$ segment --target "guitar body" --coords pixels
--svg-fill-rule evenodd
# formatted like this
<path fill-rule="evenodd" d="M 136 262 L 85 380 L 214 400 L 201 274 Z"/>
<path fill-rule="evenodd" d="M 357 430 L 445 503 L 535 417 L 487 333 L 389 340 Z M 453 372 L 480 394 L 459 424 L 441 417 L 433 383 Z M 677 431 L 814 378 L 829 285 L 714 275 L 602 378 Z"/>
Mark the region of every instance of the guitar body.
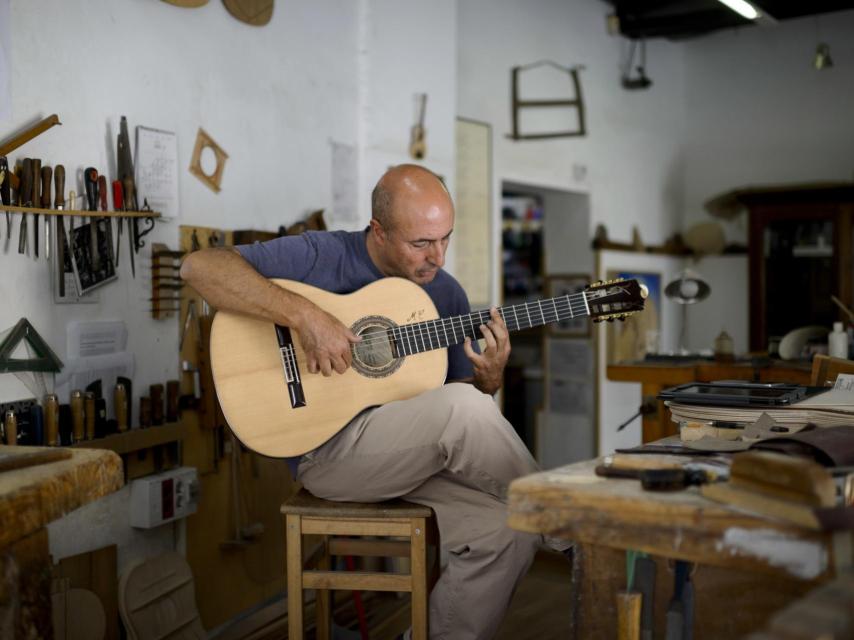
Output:
<path fill-rule="evenodd" d="M 308 373 L 305 356 L 297 333 L 291 330 L 292 345 L 283 358 L 279 336 L 273 323 L 235 312 L 219 311 L 213 321 L 210 345 L 212 371 L 217 394 L 225 418 L 238 439 L 246 446 L 261 454 L 274 457 L 291 457 L 311 451 L 331 438 L 363 409 L 412 397 L 443 384 L 447 373 L 447 352 L 442 348 L 399 358 L 393 358 L 384 337 L 389 327 L 439 318 L 433 302 L 420 286 L 401 278 L 384 278 L 348 295 L 333 294 L 305 284 L 287 280 L 272 280 L 277 284 L 306 298 L 335 317 L 363 338 L 363 345 L 356 347 L 353 365 L 343 374 L 334 373 L 331 377 Z M 294 382 L 297 378 L 302 405 L 294 402 Z M 294 372 L 289 389 L 288 371 Z"/>

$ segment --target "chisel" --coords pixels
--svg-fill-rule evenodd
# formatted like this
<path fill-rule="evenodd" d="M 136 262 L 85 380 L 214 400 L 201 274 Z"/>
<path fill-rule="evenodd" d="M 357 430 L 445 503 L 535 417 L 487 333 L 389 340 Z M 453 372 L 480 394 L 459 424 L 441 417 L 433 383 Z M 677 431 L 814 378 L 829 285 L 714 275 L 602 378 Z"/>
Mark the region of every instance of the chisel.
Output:
<path fill-rule="evenodd" d="M 65 298 L 65 231 L 64 218 L 61 214 L 56 216 L 57 232 L 57 253 L 56 257 L 58 281 L 58 289 L 60 298 Z M 55 208 L 58 210 L 64 210 L 65 169 L 61 164 L 56 166 L 54 173 L 55 189 Z"/>
<path fill-rule="evenodd" d="M 5 205 L 11 205 L 10 192 L 11 174 L 9 170 L 7 158 L 4 156 L 0 156 L 0 173 L 4 177 L 0 182 L 0 201 Z M 6 211 L 6 223 L 7 241 L 11 236 L 12 224 L 10 212 Z"/>
<path fill-rule="evenodd" d="M 122 184 L 119 180 L 115 180 L 112 182 L 113 194 L 114 211 L 124 211 L 122 188 Z M 118 217 L 118 224 L 115 257 L 115 261 L 116 267 L 118 267 L 122 233 L 123 229 L 123 217 Z"/>
<path fill-rule="evenodd" d="M 28 206 L 39 207 L 41 202 L 40 188 L 41 166 L 41 159 L 33 159 L 32 163 L 33 181 L 32 185 L 31 204 Z M 39 256 L 39 214 L 34 212 L 34 256 L 37 260 Z"/>
<path fill-rule="evenodd" d="M 24 158 L 22 166 L 22 176 L 21 187 L 19 191 L 19 202 L 20 206 L 28 207 L 32 205 L 32 185 L 33 181 L 32 162 L 31 158 Z M 26 253 L 27 247 L 27 214 L 23 212 L 19 234 L 18 253 L 22 254 Z"/>
<path fill-rule="evenodd" d="M 132 176 L 125 176 L 123 180 L 123 201 L 126 209 L 136 210 L 135 205 L 134 182 Z M 136 249 L 136 230 L 135 219 L 131 219 L 128 224 L 129 228 L 128 234 L 130 251 L 129 251 L 132 273 L 132 275 L 135 279 L 135 260 L 134 256 Z"/>
<path fill-rule="evenodd" d="M 88 203 L 88 210 L 91 212 L 97 212 L 98 190 L 98 173 L 96 169 L 92 167 L 88 167 L 84 172 L 84 180 Z M 90 229 L 89 228 L 90 243 L 90 265 L 92 272 L 96 272 L 100 270 L 101 263 L 98 244 L 97 223 L 97 218 L 93 215 L 89 217 Z"/>
<path fill-rule="evenodd" d="M 45 209 L 51 209 L 51 181 L 53 172 L 52 168 L 48 166 L 44 166 L 41 170 L 41 201 L 40 206 Z M 51 215 L 45 215 L 45 231 L 44 252 L 46 260 L 50 260 L 51 238 Z"/>
<path fill-rule="evenodd" d="M 102 174 L 98 178 L 98 192 L 100 208 L 103 212 L 108 211 L 108 192 L 106 176 Z M 104 221 L 106 229 L 106 237 L 107 241 L 105 247 L 108 263 L 112 261 L 112 246 L 113 241 L 112 226 L 112 219 L 105 216 Z"/>

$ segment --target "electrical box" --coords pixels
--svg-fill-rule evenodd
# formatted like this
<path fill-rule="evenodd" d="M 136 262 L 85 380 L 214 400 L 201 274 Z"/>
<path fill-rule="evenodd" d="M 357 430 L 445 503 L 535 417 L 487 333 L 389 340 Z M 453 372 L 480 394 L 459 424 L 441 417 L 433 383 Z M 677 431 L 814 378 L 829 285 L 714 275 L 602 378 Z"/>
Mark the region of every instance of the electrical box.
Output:
<path fill-rule="evenodd" d="M 131 484 L 130 525 L 137 528 L 152 528 L 187 516 L 197 511 L 199 484 L 197 470 L 192 467 L 181 467 L 163 473 L 136 479 Z"/>

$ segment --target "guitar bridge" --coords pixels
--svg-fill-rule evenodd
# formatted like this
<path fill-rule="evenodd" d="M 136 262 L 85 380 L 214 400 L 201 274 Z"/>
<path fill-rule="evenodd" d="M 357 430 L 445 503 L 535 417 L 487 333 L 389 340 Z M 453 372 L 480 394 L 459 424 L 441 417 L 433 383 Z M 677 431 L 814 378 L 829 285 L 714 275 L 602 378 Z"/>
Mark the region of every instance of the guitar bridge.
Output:
<path fill-rule="evenodd" d="M 306 402 L 301 381 L 301 378 L 294 347 L 293 339 L 289 328 L 284 326 L 275 325 L 277 337 L 283 368 L 288 389 L 291 407 L 296 408 L 306 406 Z"/>

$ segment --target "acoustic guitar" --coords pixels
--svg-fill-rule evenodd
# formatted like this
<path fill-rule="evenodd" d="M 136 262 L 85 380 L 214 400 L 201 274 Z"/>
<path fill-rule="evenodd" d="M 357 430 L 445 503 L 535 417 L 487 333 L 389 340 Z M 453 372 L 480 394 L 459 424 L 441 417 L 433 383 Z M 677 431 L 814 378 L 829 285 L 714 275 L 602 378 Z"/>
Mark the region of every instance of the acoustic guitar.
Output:
<path fill-rule="evenodd" d="M 363 409 L 414 396 L 443 384 L 447 373 L 447 347 L 464 342 L 465 338 L 482 338 L 479 326 L 491 320 L 487 309 L 466 315 L 440 318 L 430 297 L 420 286 L 401 278 L 383 278 L 347 295 L 333 294 L 299 282 L 277 279 L 272 282 L 304 297 L 337 318 L 363 339 L 352 345 L 352 366 L 342 374 L 335 373 L 330 377 L 308 373 L 297 331 L 255 317 L 222 310 L 215 315 L 211 331 L 210 353 L 213 378 L 222 411 L 233 432 L 244 445 L 261 454 L 274 457 L 287 457 L 303 454 L 326 442 Z M 634 280 L 598 282 L 578 293 L 498 308 L 510 331 L 589 316 L 594 321 L 622 319 L 643 308 L 647 288 Z"/>

